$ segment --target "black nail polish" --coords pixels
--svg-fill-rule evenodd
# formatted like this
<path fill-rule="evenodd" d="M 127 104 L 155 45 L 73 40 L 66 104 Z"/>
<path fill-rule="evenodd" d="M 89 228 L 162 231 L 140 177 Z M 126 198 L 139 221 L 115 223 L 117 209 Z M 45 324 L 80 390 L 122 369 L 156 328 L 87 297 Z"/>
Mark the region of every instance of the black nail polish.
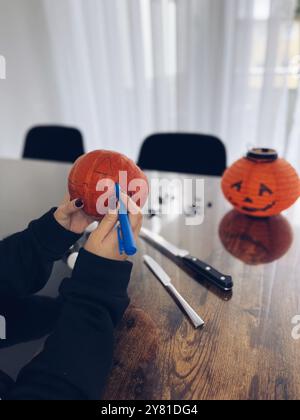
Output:
<path fill-rule="evenodd" d="M 79 200 L 76 200 L 75 205 L 77 208 L 82 208 L 84 205 L 83 201 L 81 199 L 77 199 Z"/>

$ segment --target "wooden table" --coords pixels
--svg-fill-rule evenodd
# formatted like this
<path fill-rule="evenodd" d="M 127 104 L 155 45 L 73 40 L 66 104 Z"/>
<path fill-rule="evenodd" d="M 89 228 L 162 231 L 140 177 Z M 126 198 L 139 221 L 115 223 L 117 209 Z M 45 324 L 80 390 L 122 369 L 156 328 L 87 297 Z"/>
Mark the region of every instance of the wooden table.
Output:
<path fill-rule="evenodd" d="M 141 239 L 139 246 L 139 253 L 134 259 L 134 270 L 130 287 L 131 305 L 116 333 L 116 346 L 113 370 L 104 397 L 108 399 L 176 399 L 183 400 L 206 399 L 300 399 L 300 341 L 292 338 L 292 319 L 300 313 L 300 202 L 288 211 L 286 218 L 281 217 L 270 221 L 257 221 L 232 213 L 220 190 L 220 178 L 205 178 L 204 221 L 200 226 L 185 226 L 185 216 L 156 216 L 145 219 L 145 226 L 161 234 L 171 241 L 212 265 L 220 271 L 233 276 L 235 285 L 232 295 L 224 294 L 204 283 L 198 282 L 166 256 Z M 70 166 L 26 161 L 18 162 L 1 160 L 0 165 L 0 208 L 1 226 L 0 235 L 6 235 L 24 226 L 30 220 L 57 203 L 63 194 L 64 180 Z M 179 308 L 159 282 L 142 262 L 143 253 L 151 255 L 164 267 L 181 293 L 206 322 L 205 328 L 195 330 Z M 14 375 L 41 344 L 41 339 L 0 351 L 0 368 Z M 67 270 L 63 263 L 58 263 L 48 286 L 42 294 L 54 296 L 59 282 Z M 11 180 L 9 173 L 14 173 L 15 177 Z M 149 176 L 167 176 L 153 173 Z"/>

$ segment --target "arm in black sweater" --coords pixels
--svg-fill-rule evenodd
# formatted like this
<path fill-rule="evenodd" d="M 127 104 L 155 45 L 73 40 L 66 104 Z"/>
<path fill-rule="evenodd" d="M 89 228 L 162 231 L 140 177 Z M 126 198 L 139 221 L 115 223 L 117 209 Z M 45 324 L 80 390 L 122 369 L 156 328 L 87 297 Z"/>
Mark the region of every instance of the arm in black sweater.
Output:
<path fill-rule="evenodd" d="M 78 240 L 80 236 L 66 230 L 56 222 L 54 215 L 55 209 L 52 210 L 38 220 L 32 222 L 26 230 L 11 236 L 0 242 L 0 296 L 24 296 L 35 293 L 43 288 L 50 277 L 54 262 L 60 259 L 70 246 Z"/>
<path fill-rule="evenodd" d="M 64 300 L 64 307 L 56 330 L 48 339 L 43 350 L 20 374 L 17 383 L 10 393 L 7 398 L 14 400 L 99 400 L 106 380 L 111 367 L 113 352 L 113 329 L 121 318 L 129 302 L 127 294 L 127 288 L 130 277 L 132 266 L 131 262 L 121 262 L 104 259 L 93 255 L 85 250 L 81 250 L 72 278 L 64 281 L 61 287 L 61 294 Z"/>

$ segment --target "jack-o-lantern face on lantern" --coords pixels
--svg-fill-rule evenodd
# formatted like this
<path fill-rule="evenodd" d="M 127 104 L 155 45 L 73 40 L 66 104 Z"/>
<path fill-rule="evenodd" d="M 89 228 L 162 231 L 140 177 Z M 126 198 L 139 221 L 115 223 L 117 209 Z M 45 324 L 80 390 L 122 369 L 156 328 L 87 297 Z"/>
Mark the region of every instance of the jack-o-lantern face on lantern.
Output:
<path fill-rule="evenodd" d="M 273 208 L 276 204 L 274 193 L 275 187 L 273 180 L 268 180 L 268 185 L 262 182 L 258 182 L 257 185 L 253 184 L 250 192 L 247 183 L 242 180 L 231 185 L 232 193 L 228 198 L 234 206 L 240 206 L 241 210 L 250 213 L 263 213 L 267 212 Z"/>
<path fill-rule="evenodd" d="M 245 214 L 257 217 L 267 217 L 280 214 L 284 210 L 290 207 L 298 198 L 300 194 L 300 183 L 299 178 L 296 172 L 289 163 L 282 159 L 278 159 L 277 152 L 264 149 L 256 149 L 248 154 L 247 158 L 241 159 L 225 172 L 222 182 L 222 188 L 225 196 L 232 205 L 239 211 Z"/>

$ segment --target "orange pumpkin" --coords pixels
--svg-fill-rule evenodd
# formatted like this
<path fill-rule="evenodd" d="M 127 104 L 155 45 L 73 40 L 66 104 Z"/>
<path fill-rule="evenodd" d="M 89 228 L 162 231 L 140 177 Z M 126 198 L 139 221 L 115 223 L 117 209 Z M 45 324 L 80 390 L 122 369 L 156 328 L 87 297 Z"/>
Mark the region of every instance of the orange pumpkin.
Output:
<path fill-rule="evenodd" d="M 256 265 L 270 263 L 279 259 L 287 253 L 293 241 L 293 231 L 287 219 L 281 215 L 265 218 L 254 218 L 240 213 L 233 209 L 223 217 L 219 229 L 219 235 L 222 243 L 227 251 L 235 257 L 249 265 Z"/>
<path fill-rule="evenodd" d="M 103 194 L 107 195 L 109 189 L 111 195 L 115 193 L 114 183 L 119 183 L 123 191 L 126 191 L 140 207 L 144 206 L 148 197 L 149 187 L 147 177 L 137 165 L 132 160 L 121 154 L 116 152 L 103 150 L 97 150 L 82 156 L 75 162 L 69 175 L 68 184 L 71 199 L 79 198 L 83 200 L 85 213 L 100 220 L 105 214 L 103 207 L 108 207 L 108 199 L 104 199 L 104 206 L 98 206 L 99 199 Z M 102 185 L 99 189 L 99 181 Z"/>
<path fill-rule="evenodd" d="M 276 151 L 268 149 L 253 149 L 248 153 L 247 157 L 240 159 L 229 168 L 225 173 L 222 180 L 222 189 L 225 196 L 230 203 L 240 212 L 255 217 L 267 217 L 279 214 L 294 204 L 300 195 L 300 182 L 298 174 L 292 166 L 284 159 L 279 159 Z"/>

